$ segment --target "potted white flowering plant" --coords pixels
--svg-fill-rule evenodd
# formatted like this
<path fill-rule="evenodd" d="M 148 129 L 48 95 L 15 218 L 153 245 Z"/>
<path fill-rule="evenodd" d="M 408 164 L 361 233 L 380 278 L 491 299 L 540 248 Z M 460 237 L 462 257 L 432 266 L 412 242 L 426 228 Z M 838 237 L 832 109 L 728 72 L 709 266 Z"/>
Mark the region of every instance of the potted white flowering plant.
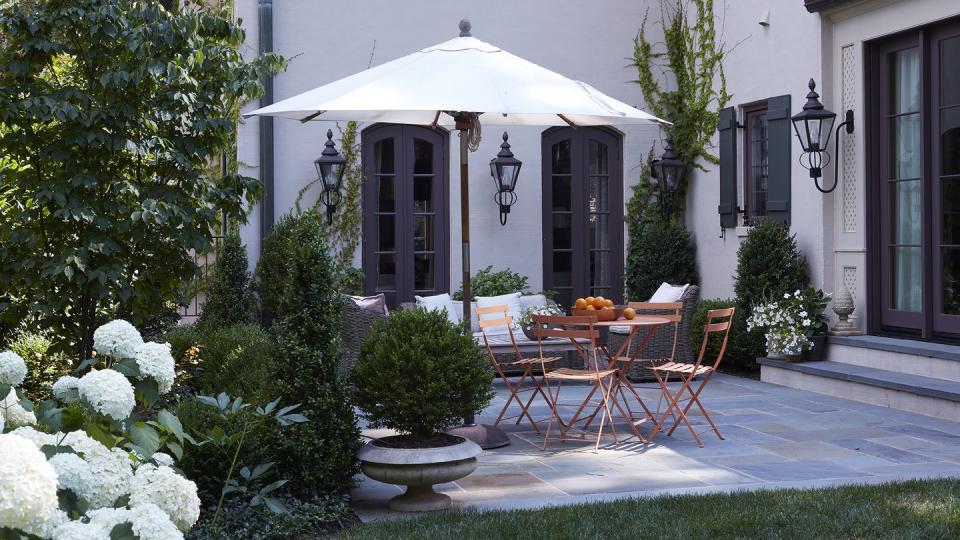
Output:
<path fill-rule="evenodd" d="M 537 340 L 533 327 L 533 316 L 537 315 L 546 316 L 561 316 L 565 314 L 558 304 L 548 303 L 547 305 L 530 307 L 523 311 L 518 322 L 524 334 L 529 340 Z"/>
<path fill-rule="evenodd" d="M 823 312 L 831 296 L 818 289 L 808 288 L 785 294 L 781 298 L 756 306 L 747 322 L 748 331 L 752 331 L 756 328 L 766 328 L 767 357 L 798 361 L 803 353 L 814 348 L 817 336 L 823 333 L 826 323 Z"/>

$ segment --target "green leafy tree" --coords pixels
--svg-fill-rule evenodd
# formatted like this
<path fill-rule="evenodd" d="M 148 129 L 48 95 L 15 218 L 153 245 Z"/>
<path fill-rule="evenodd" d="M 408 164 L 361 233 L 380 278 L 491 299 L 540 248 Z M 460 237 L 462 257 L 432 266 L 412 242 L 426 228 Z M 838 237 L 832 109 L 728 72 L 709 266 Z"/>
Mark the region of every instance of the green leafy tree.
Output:
<path fill-rule="evenodd" d="M 159 3 L 130 0 L 46 0 L 31 6 L 6 1 L 0 7 L 0 86 L 0 154 L 17 165 L 0 170 L 0 201 L 5 205 L 0 217 L 0 318 L 18 320 L 30 313 L 84 357 L 90 354 L 93 329 L 116 316 L 142 326 L 177 301 L 184 282 L 193 278 L 198 269 L 189 252 L 209 251 L 213 231 L 220 219 L 244 219 L 244 205 L 254 202 L 261 189 L 256 178 L 213 172 L 209 161 L 232 143 L 237 105 L 261 95 L 260 78 L 283 67 L 280 59 L 270 54 L 247 62 L 239 51 L 244 31 L 224 13 L 199 6 L 173 13 Z"/>
<path fill-rule="evenodd" d="M 497 296 L 514 292 L 529 293 L 529 282 L 527 277 L 517 273 L 508 268 L 498 271 L 494 271 L 492 266 L 488 266 L 478 271 L 472 280 L 472 294 L 474 298 L 482 296 Z M 453 294 L 453 300 L 463 300 L 462 284 L 460 289 Z"/>
<path fill-rule="evenodd" d="M 738 249 L 737 258 L 738 263 L 734 280 L 737 308 L 732 334 L 738 337 L 732 351 L 733 355 L 732 363 L 737 367 L 746 368 L 753 366 L 756 358 L 763 355 L 766 347 L 763 329 L 746 332 L 746 322 L 754 307 L 768 300 L 782 297 L 784 293 L 805 289 L 810 281 L 806 259 L 797 246 L 795 235 L 791 235 L 788 226 L 778 221 L 763 219 L 754 224 Z"/>
<path fill-rule="evenodd" d="M 719 123 L 719 111 L 729 100 L 722 62 L 725 52 L 725 46 L 717 32 L 713 0 L 680 0 L 676 2 L 661 0 L 660 19 L 664 34 L 662 40 L 651 41 L 648 31 L 648 18 L 644 19 L 634 43 L 633 64 L 639 75 L 635 81 L 641 88 L 648 110 L 655 115 L 674 124 L 664 130 L 673 138 L 674 148 L 679 158 L 690 167 L 705 170 L 701 162 L 718 163 L 718 158 L 711 153 L 713 137 Z M 681 181 L 670 205 L 674 217 L 684 215 L 689 173 Z"/>
<path fill-rule="evenodd" d="M 291 426 L 271 439 L 278 467 L 294 478 L 290 485 L 297 494 L 329 494 L 349 488 L 357 468 L 356 453 L 359 448 L 359 432 L 344 381 L 339 377 L 338 368 L 342 350 L 340 337 L 342 314 L 342 298 L 337 290 L 335 263 L 329 252 L 321 216 L 315 212 L 306 212 L 288 221 L 284 228 L 272 230 L 270 237 L 286 232 L 292 256 L 275 260 L 280 279 L 274 314 L 276 318 L 271 329 L 279 344 L 279 361 L 275 380 L 282 401 L 302 403 L 300 411 L 310 419 L 310 424 Z M 277 238 L 268 238 L 268 243 L 277 243 Z"/>
<path fill-rule="evenodd" d="M 206 290 L 206 301 L 203 305 L 202 312 L 197 324 L 201 326 L 223 327 L 243 323 L 252 323 L 257 321 L 257 307 L 251 288 L 251 277 L 248 268 L 247 251 L 236 231 L 231 231 L 223 240 L 217 251 L 211 281 Z"/>

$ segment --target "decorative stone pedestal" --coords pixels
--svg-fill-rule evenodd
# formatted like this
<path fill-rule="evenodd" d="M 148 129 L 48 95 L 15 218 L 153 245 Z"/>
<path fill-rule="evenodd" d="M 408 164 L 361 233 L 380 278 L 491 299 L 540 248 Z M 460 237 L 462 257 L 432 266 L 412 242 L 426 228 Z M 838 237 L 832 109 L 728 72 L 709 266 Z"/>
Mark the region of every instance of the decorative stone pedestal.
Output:
<path fill-rule="evenodd" d="M 853 298 L 850 292 L 842 285 L 833 298 L 833 311 L 838 315 L 838 321 L 830 331 L 830 335 L 839 336 L 847 336 L 860 335 L 864 333 L 857 329 L 851 321 L 850 323 L 849 316 L 855 311 L 855 306 Z"/>

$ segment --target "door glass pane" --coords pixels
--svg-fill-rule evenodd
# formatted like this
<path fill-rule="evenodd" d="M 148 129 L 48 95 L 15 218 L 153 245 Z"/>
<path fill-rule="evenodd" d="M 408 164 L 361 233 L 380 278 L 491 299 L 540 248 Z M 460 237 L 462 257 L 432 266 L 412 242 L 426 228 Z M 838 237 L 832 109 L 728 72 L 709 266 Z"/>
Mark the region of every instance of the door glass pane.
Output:
<path fill-rule="evenodd" d="M 890 244 L 912 244 L 919 245 L 921 241 L 922 228 L 921 223 L 921 197 L 920 180 L 890 182 L 890 196 L 891 206 L 890 211 L 891 235 Z"/>
<path fill-rule="evenodd" d="M 609 215 L 605 214 L 597 214 L 590 217 L 590 249 L 609 249 Z"/>
<path fill-rule="evenodd" d="M 893 114 L 918 111 L 920 106 L 920 72 L 919 49 L 915 47 L 890 54 L 890 68 L 891 78 L 890 82 L 891 110 Z"/>
<path fill-rule="evenodd" d="M 602 176 L 595 176 L 590 178 L 589 183 L 589 206 L 588 211 L 592 213 L 595 212 L 605 212 L 609 211 L 609 200 L 608 177 Z"/>
<path fill-rule="evenodd" d="M 552 176 L 552 209 L 556 211 L 572 211 L 572 203 L 571 176 Z"/>
<path fill-rule="evenodd" d="M 433 145 L 421 139 L 414 139 L 414 174 L 433 174 Z"/>
<path fill-rule="evenodd" d="M 946 314 L 956 315 L 960 315 L 960 248 L 952 247 L 954 248 L 942 248 L 942 312 Z"/>
<path fill-rule="evenodd" d="M 381 176 L 377 178 L 379 183 L 378 190 L 378 212 L 395 212 L 394 176 Z"/>
<path fill-rule="evenodd" d="M 428 251 L 434 249 L 433 236 L 433 215 L 419 215 L 414 217 L 414 251 Z"/>
<path fill-rule="evenodd" d="M 434 290 L 434 259 L 435 255 L 432 253 L 427 253 L 423 254 L 414 254 L 414 287 L 415 291 Z"/>
<path fill-rule="evenodd" d="M 958 36 L 940 41 L 940 60 L 939 64 L 940 82 L 940 105 L 943 106 L 960 104 L 960 36 Z"/>
<path fill-rule="evenodd" d="M 391 215 L 381 215 L 377 217 L 378 223 L 378 239 L 379 237 L 378 248 L 379 251 L 391 251 L 395 250 L 395 216 Z"/>
<path fill-rule="evenodd" d="M 956 106 L 941 110 L 940 129 L 941 175 L 947 175 L 960 174 L 960 106 Z"/>
<path fill-rule="evenodd" d="M 891 247 L 891 260 L 893 265 L 891 290 L 892 294 L 892 308 L 896 310 L 919 312 L 922 302 L 921 249 L 918 245 L 914 247 Z"/>
<path fill-rule="evenodd" d="M 554 252 L 553 257 L 553 283 L 557 286 L 572 286 L 572 266 L 573 256 L 572 252 L 565 251 L 563 252 Z"/>
<path fill-rule="evenodd" d="M 592 139 L 589 146 L 590 147 L 589 164 L 589 175 L 608 175 L 608 156 L 607 158 L 608 146 Z"/>
<path fill-rule="evenodd" d="M 377 272 L 377 290 L 396 290 L 396 266 L 395 255 L 392 253 L 378 255 Z"/>
<path fill-rule="evenodd" d="M 553 216 L 553 249 L 572 249 L 572 214 L 555 214 Z"/>
<path fill-rule="evenodd" d="M 766 110 L 753 112 L 748 116 L 749 142 L 749 156 L 747 190 L 749 217 L 751 219 L 767 216 L 768 164 L 768 127 Z"/>
<path fill-rule="evenodd" d="M 565 140 L 553 145 L 551 153 L 552 157 L 552 170 L 553 174 L 571 174 L 571 144 L 569 140 Z"/>
<path fill-rule="evenodd" d="M 394 167 L 394 140 L 391 138 L 377 142 L 374 146 L 374 172 L 377 174 L 392 174 L 395 172 Z"/>
<path fill-rule="evenodd" d="M 413 179 L 414 190 L 414 212 L 433 212 L 433 176 L 427 176 L 425 177 L 417 177 Z"/>
<path fill-rule="evenodd" d="M 554 287 L 556 294 L 554 299 L 562 309 L 567 310 L 573 305 L 574 301 L 572 289 L 568 288 Z"/>
<path fill-rule="evenodd" d="M 590 288 L 607 287 L 610 285 L 610 270 L 609 266 L 610 254 L 608 251 L 593 251 L 590 257 Z"/>
<path fill-rule="evenodd" d="M 905 179 L 920 178 L 921 171 L 920 120 L 919 113 L 891 118 L 890 165 L 891 179 Z"/>

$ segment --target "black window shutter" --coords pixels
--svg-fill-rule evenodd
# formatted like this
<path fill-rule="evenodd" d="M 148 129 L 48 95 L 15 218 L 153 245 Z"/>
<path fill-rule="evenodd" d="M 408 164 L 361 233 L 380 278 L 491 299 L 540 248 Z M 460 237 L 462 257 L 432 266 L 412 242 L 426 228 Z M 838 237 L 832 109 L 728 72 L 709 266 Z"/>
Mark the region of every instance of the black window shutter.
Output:
<path fill-rule="evenodd" d="M 793 161 L 792 150 L 792 143 L 793 131 L 791 123 L 791 95 L 785 95 L 768 99 L 767 117 L 768 133 L 768 190 L 767 217 L 790 225 L 791 201 L 791 173 Z"/>
<path fill-rule="evenodd" d="M 721 110 L 719 114 L 719 125 L 720 191 L 718 211 L 720 215 L 721 227 L 726 228 L 737 227 L 737 209 L 738 205 L 737 188 L 737 123 L 735 107 L 728 107 Z"/>

